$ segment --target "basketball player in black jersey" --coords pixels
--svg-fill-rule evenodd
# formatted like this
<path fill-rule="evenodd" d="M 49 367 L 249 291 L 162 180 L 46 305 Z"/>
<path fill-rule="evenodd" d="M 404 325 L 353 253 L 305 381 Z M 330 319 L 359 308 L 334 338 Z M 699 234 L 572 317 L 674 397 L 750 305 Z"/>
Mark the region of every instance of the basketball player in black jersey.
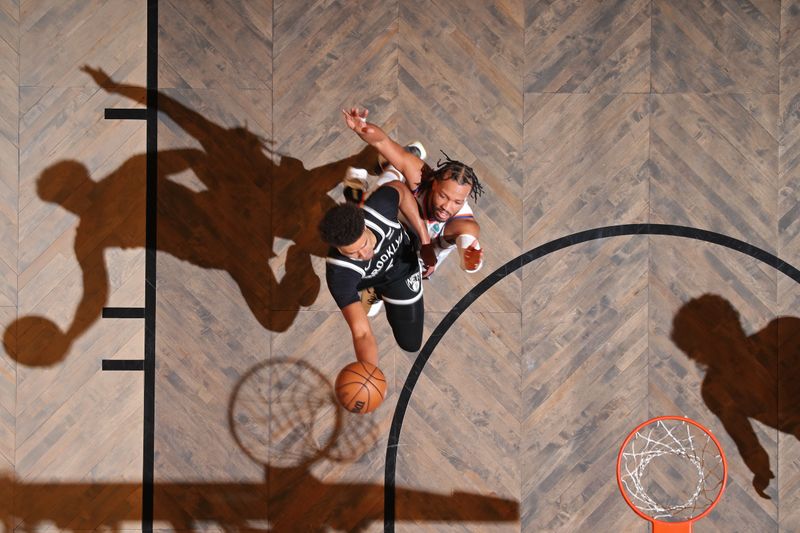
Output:
<path fill-rule="evenodd" d="M 397 182 L 386 184 L 375 191 L 362 207 L 349 203 L 333 207 L 324 216 L 319 225 L 320 236 L 330 247 L 326 263 L 326 278 L 328 287 L 351 330 L 356 359 L 378 365 L 377 345 L 358 291 L 372 287 L 385 304 L 387 317 L 399 346 L 406 351 L 418 351 L 422 341 L 424 310 L 422 294 L 422 276 L 431 273 L 436 263 L 435 252 L 419 212 L 415 198 L 404 184 Z M 414 238 L 397 219 L 402 211 L 413 231 L 420 236 L 422 265 L 416 251 Z"/>

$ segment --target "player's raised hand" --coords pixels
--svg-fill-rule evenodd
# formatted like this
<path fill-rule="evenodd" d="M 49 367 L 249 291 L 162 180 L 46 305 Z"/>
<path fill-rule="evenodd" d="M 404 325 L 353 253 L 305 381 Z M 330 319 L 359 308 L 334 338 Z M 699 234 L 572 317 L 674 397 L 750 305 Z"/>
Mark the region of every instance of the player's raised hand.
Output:
<path fill-rule="evenodd" d="M 368 124 L 366 120 L 369 112 L 366 108 L 362 110 L 357 107 L 353 107 L 349 110 L 342 109 L 347 126 L 355 132 L 359 134 L 366 134 L 371 132 L 372 128 L 368 126 Z"/>

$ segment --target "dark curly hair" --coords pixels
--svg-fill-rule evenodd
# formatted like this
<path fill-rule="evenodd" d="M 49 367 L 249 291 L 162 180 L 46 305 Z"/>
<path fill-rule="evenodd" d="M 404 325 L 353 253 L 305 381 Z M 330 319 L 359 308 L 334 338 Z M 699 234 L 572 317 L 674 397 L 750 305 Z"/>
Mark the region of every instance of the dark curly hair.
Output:
<path fill-rule="evenodd" d="M 318 226 L 319 233 L 323 241 L 330 245 L 337 247 L 350 245 L 357 241 L 363 233 L 365 225 L 365 219 L 363 210 L 355 205 L 350 203 L 337 205 L 328 210 L 323 217 Z"/>
<path fill-rule="evenodd" d="M 470 196 L 477 202 L 479 196 L 483 194 L 484 190 L 473 169 L 469 166 L 459 161 L 451 159 L 447 154 L 442 151 L 442 153 L 445 157 L 445 161 L 437 160 L 436 167 L 434 170 L 428 165 L 423 166 L 422 177 L 419 188 L 420 192 L 427 192 L 431 188 L 433 181 L 442 181 L 450 179 L 455 180 L 459 185 L 463 185 L 467 184 L 471 186 Z"/>

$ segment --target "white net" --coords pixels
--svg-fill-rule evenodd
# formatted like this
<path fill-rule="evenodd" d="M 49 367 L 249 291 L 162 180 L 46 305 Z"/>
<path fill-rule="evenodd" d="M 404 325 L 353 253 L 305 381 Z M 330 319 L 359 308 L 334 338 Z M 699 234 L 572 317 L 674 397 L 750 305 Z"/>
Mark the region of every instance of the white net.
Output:
<path fill-rule="evenodd" d="M 621 484 L 627 492 L 630 502 L 646 515 L 654 519 L 669 522 L 686 521 L 700 515 L 713 505 L 724 487 L 725 469 L 722 452 L 708 433 L 700 427 L 683 420 L 661 419 L 640 428 L 626 445 L 620 457 L 619 474 Z"/>

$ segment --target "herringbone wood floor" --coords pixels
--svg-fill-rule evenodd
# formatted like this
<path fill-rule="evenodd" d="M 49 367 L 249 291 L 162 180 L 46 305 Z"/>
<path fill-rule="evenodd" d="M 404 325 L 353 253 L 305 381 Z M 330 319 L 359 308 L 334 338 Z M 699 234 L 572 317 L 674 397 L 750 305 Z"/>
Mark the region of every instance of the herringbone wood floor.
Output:
<path fill-rule="evenodd" d="M 465 275 L 451 257 L 425 286 L 426 336 L 476 282 L 520 253 L 564 235 L 605 225 L 647 222 L 691 226 L 731 235 L 800 265 L 800 4 L 795 0 L 727 1 L 433 0 L 341 1 L 253 0 L 160 0 L 159 5 L 159 173 L 154 526 L 166 530 L 379 531 L 382 526 L 385 447 L 393 410 L 415 356 L 397 349 L 383 315 L 372 321 L 390 391 L 384 406 L 370 416 L 348 415 L 330 401 L 330 382 L 353 354 L 347 329 L 324 284 L 324 251 L 315 235 L 316 220 L 340 195 L 338 184 L 346 166 L 372 166 L 376 156 L 343 126 L 339 108 L 360 104 L 399 141 L 422 140 L 433 163 L 443 151 L 474 166 L 487 191 L 475 206 L 487 263 L 479 275 Z M 397 467 L 397 529 L 405 531 L 646 531 L 648 526 L 626 507 L 614 482 L 614 455 L 628 431 L 652 415 L 685 414 L 705 424 L 720 438 L 730 461 L 729 486 L 717 510 L 694 527 L 696 531 L 795 531 L 800 529 L 800 433 L 775 420 L 797 418 L 798 379 L 800 286 L 767 266 L 728 248 L 677 237 L 639 235 L 595 240 L 551 254 L 504 278 L 463 314 L 435 350 L 414 391 L 402 430 Z M 130 0 L 0 0 L 0 321 L 5 339 L 0 364 L 0 513 L 3 529 L 138 530 L 142 503 L 143 376 L 138 372 L 101 372 L 100 359 L 141 359 L 145 329 L 139 320 L 100 319 L 101 307 L 144 305 L 144 123 L 102 119 L 105 107 L 143 107 L 146 64 L 146 2 Z M 779 398 L 779 411 L 755 412 L 762 398 Z M 758 381 L 759 368 L 780 368 L 779 377 Z"/>

